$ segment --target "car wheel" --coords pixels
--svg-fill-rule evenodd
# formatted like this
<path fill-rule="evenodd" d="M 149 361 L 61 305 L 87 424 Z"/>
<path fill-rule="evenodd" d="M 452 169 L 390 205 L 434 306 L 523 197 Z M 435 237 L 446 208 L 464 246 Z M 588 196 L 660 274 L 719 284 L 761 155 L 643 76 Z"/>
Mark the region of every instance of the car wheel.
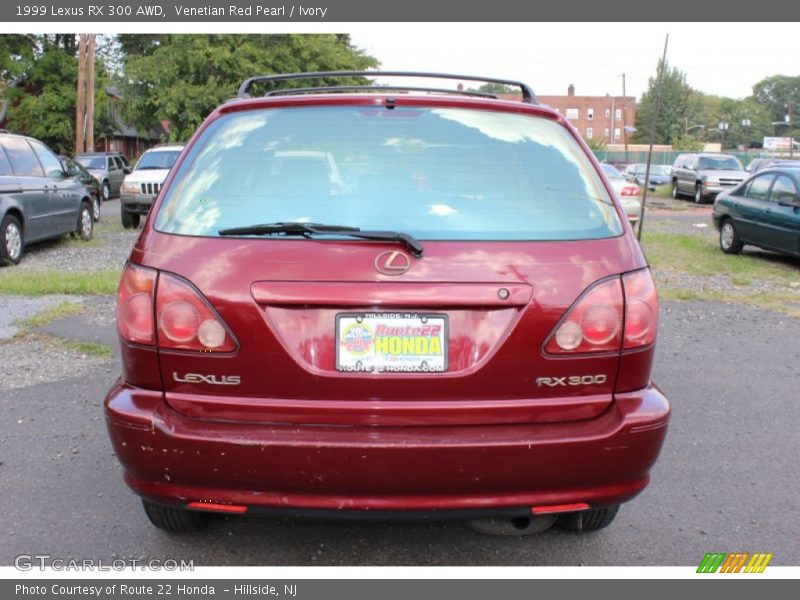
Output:
<path fill-rule="evenodd" d="M 484 534 L 499 536 L 519 536 L 540 533 L 550 528 L 557 521 L 557 515 L 542 515 L 537 516 L 510 518 L 498 518 L 476 519 L 467 521 L 467 526 L 474 531 Z"/>
<path fill-rule="evenodd" d="M 23 256 L 24 250 L 24 243 L 21 224 L 17 218 L 12 215 L 6 215 L 3 219 L 0 228 L 0 264 L 4 265 L 9 264 L 18 264 Z"/>
<path fill-rule="evenodd" d="M 144 509 L 147 516 L 151 523 L 156 527 L 165 531 L 179 533 L 185 533 L 201 530 L 208 526 L 210 518 L 209 514 L 153 503 L 146 500 L 142 500 Z"/>
<path fill-rule="evenodd" d="M 79 216 L 76 230 L 79 236 L 85 241 L 92 240 L 94 220 L 92 207 L 89 202 L 84 201 L 81 205 L 79 213 Z"/>
<path fill-rule="evenodd" d="M 560 529 L 579 533 L 584 532 L 595 531 L 606 527 L 612 523 L 618 513 L 619 505 L 615 505 L 606 507 L 566 514 L 560 516 L 557 525 Z"/>
<path fill-rule="evenodd" d="M 103 201 L 107 201 L 110 200 L 111 196 L 111 189 L 109 184 L 108 181 L 103 181 L 101 191 Z"/>
<path fill-rule="evenodd" d="M 702 189 L 702 185 L 698 183 L 695 187 L 694 200 L 695 204 L 704 204 L 704 198 Z"/>
<path fill-rule="evenodd" d="M 673 180 L 672 185 L 672 195 L 673 199 L 678 199 L 680 194 L 678 189 L 678 185 L 677 180 Z"/>
<path fill-rule="evenodd" d="M 140 215 L 136 213 L 127 212 L 123 206 L 121 212 L 121 220 L 123 228 L 128 229 L 134 229 L 139 227 L 140 219 Z"/>
<path fill-rule="evenodd" d="M 95 222 L 99 222 L 101 215 L 101 199 L 97 196 L 92 196 L 92 206 L 93 218 Z"/>
<path fill-rule="evenodd" d="M 725 219 L 720 226 L 720 236 L 719 241 L 721 252 L 728 254 L 738 254 L 742 249 L 744 244 L 740 239 L 736 231 L 734 223 L 731 219 Z"/>

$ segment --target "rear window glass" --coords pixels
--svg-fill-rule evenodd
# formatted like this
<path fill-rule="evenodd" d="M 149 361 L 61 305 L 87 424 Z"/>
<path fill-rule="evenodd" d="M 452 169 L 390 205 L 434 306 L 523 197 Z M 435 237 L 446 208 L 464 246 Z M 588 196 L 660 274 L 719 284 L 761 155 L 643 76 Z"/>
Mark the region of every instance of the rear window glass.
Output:
<path fill-rule="evenodd" d="M 742 166 L 735 157 L 701 157 L 699 160 L 698 169 L 703 170 L 726 170 L 739 171 L 743 170 Z"/>
<path fill-rule="evenodd" d="M 95 170 L 104 170 L 106 167 L 106 158 L 102 156 L 86 156 L 80 157 L 80 155 L 77 159 L 85 168 Z"/>
<path fill-rule="evenodd" d="M 162 232 L 215 237 L 219 229 L 265 223 L 294 221 L 353 226 L 364 229 L 403 231 L 421 239 L 520 240 L 584 239 L 617 236 L 623 231 L 611 201 L 590 161 L 563 127 L 547 119 L 516 114 L 461 109 L 401 107 L 391 110 L 380 107 L 351 106 L 265 109 L 236 112 L 220 117 L 205 130 L 182 164 L 156 217 L 155 227 Z"/>
<path fill-rule="evenodd" d="M 26 139 L 19 137 L 7 137 L 2 141 L 14 171 L 17 176 L 26 177 L 44 177 L 44 172 L 39 161 Z"/>

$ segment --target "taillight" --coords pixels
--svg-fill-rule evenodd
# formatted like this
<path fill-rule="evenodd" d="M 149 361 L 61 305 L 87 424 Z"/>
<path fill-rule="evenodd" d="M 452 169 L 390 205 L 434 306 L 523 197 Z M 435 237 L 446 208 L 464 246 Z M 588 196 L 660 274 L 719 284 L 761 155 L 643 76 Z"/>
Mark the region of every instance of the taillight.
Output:
<path fill-rule="evenodd" d="M 600 282 L 589 289 L 568 312 L 549 339 L 545 346 L 545 351 L 551 354 L 602 352 L 619 350 L 622 338 L 623 318 L 623 301 L 622 290 L 618 276 Z"/>
<path fill-rule="evenodd" d="M 643 269 L 638 271 L 624 275 L 622 279 L 625 296 L 625 307 L 624 348 L 629 349 L 649 345 L 655 341 L 658 323 L 658 301 L 656 289 L 649 269 Z"/>
<path fill-rule="evenodd" d="M 117 326 L 121 338 L 129 342 L 146 345 L 155 345 L 155 336 L 153 302 L 157 272 L 153 269 L 127 264 L 125 268 L 118 288 L 117 303 Z"/>
<path fill-rule="evenodd" d="M 229 352 L 236 349 L 236 344 L 223 322 L 203 296 L 187 282 L 173 275 L 161 273 L 158 283 L 156 306 L 156 315 L 158 331 L 158 347 L 163 348 L 207 352 Z"/>
<path fill-rule="evenodd" d="M 655 342 L 658 320 L 658 299 L 650 271 L 646 268 L 623 276 L 604 280 L 594 285 L 573 305 L 548 339 L 544 349 L 547 353 L 556 355 L 616 351 L 646 346 Z"/>
<path fill-rule="evenodd" d="M 636 186 L 626 186 L 622 188 L 621 193 L 622 196 L 638 196 L 640 193 L 640 188 Z"/>

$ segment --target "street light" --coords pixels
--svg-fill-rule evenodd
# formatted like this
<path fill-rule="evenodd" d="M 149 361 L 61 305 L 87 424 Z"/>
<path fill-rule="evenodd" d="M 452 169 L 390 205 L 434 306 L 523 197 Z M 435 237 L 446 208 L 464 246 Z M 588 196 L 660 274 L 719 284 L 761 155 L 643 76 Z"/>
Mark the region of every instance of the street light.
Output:
<path fill-rule="evenodd" d="M 724 121 L 721 121 L 718 128 L 722 133 L 723 137 L 722 144 L 722 148 L 724 149 L 726 141 L 726 133 L 729 127 L 729 123 Z"/>
<path fill-rule="evenodd" d="M 741 122 L 742 126 L 745 136 L 745 149 L 749 148 L 749 129 L 751 125 L 750 119 L 746 115 Z"/>

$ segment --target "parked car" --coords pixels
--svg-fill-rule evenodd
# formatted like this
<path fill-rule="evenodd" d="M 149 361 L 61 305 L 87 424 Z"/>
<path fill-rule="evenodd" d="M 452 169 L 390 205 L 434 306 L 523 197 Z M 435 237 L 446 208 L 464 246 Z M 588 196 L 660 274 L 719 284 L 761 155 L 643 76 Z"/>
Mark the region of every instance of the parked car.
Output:
<path fill-rule="evenodd" d="M 99 183 L 80 163 L 69 157 L 63 156 L 58 156 L 62 163 L 64 172 L 70 177 L 77 177 L 87 189 L 90 195 L 92 201 L 93 217 L 94 222 L 99 222 L 101 214 L 102 191 Z"/>
<path fill-rule="evenodd" d="M 0 265 L 18 264 L 23 256 L 27 244 L 75 232 L 84 240 L 90 240 L 93 234 L 92 200 L 89 192 L 77 177 L 68 175 L 58 157 L 42 142 L 33 138 L 0 131 Z"/>
<path fill-rule="evenodd" d="M 712 215 L 715 226 L 720 233 L 719 241 L 721 250 L 728 254 L 738 254 L 746 243 L 794 256 L 800 256 L 800 185 L 800 167 L 790 166 L 780 166 L 761 171 L 734 189 L 719 195 L 715 201 Z"/>
<path fill-rule="evenodd" d="M 774 158 L 757 158 L 752 160 L 748 165 L 746 169 L 750 174 L 752 174 L 765 169 L 773 167 L 786 166 L 792 167 L 793 166 L 800 166 L 800 160 L 794 160 L 772 157 Z"/>
<path fill-rule="evenodd" d="M 626 179 L 623 174 L 610 164 L 602 163 L 601 165 L 629 221 L 633 224 L 637 223 L 641 216 L 641 190 L 637 185 L 633 184 Z"/>
<path fill-rule="evenodd" d="M 243 83 L 237 98 L 214 110 L 193 136 L 167 178 L 124 270 L 116 299 L 123 373 L 103 402 L 111 440 L 129 486 L 142 497 L 146 514 L 156 527 L 176 532 L 202 527 L 209 513 L 376 517 L 455 517 L 469 519 L 487 531 L 536 532 L 554 523 L 584 531 L 606 527 L 621 505 L 644 489 L 666 434 L 670 405 L 651 379 L 658 315 L 657 295 L 649 268 L 618 201 L 577 132 L 563 116 L 536 101 L 527 84 L 489 79 L 522 90 L 523 102 L 477 97 L 467 92 L 368 87 L 295 91 L 280 84 L 321 74 L 255 77 Z M 269 84 L 270 96 L 250 98 L 253 84 Z M 336 191 L 330 164 L 335 164 L 343 185 Z M 426 75 L 431 78 L 465 80 L 462 76 Z"/>
<path fill-rule="evenodd" d="M 669 184 L 671 171 L 662 165 L 655 165 L 651 164 L 650 168 L 648 189 L 655 190 L 657 186 Z M 635 163 L 627 166 L 623 174 L 626 179 L 641 186 L 644 186 L 647 173 L 647 165 L 643 163 Z"/>
<path fill-rule="evenodd" d="M 718 193 L 733 188 L 749 176 L 737 158 L 731 155 L 708 153 L 686 153 L 678 156 L 673 164 L 671 179 L 672 183 L 672 196 L 676 199 L 683 194 L 692 196 L 696 204 L 701 204 L 716 197 Z"/>
<path fill-rule="evenodd" d="M 101 186 L 101 194 L 103 201 L 119 196 L 122 183 L 125 176 L 132 170 L 128 161 L 122 154 L 110 152 L 79 153 L 75 159 L 85 167 Z"/>
<path fill-rule="evenodd" d="M 153 201 L 157 196 L 166 177 L 183 149 L 183 145 L 162 145 L 150 149 L 143 153 L 132 172 L 126 176 L 121 189 L 121 199 L 120 204 L 122 224 L 124 228 L 138 228 L 140 220 L 140 215 L 146 215 L 149 211 Z"/>

